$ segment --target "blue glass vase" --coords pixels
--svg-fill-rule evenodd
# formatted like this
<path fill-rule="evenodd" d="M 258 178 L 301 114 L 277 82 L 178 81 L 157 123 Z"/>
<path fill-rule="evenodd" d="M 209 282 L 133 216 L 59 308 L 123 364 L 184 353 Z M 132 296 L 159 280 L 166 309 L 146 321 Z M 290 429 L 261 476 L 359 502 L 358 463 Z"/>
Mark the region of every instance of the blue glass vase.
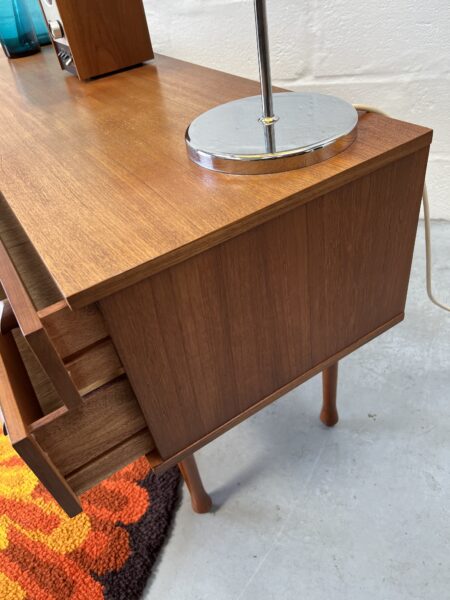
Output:
<path fill-rule="evenodd" d="M 51 42 L 46 22 L 40 5 L 39 0 L 27 0 L 33 23 L 40 46 L 46 45 L 51 43 Z M 0 4 L 1 2 L 4 0 L 0 0 Z"/>
<path fill-rule="evenodd" d="M 33 24 L 32 18 L 25 0 L 0 0 L 0 41 L 5 53 L 8 58 L 15 58 L 29 55 L 40 51 L 40 47 Z"/>

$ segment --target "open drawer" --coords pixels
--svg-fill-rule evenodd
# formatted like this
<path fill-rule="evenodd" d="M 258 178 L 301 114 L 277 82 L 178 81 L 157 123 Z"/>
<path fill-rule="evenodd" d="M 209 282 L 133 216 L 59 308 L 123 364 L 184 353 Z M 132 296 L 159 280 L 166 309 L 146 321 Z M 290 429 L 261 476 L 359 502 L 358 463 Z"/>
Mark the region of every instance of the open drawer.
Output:
<path fill-rule="evenodd" d="M 23 231 L 17 223 L 4 200 L 0 197 L 0 404 L 6 430 L 15 449 L 69 515 L 73 516 L 82 511 L 77 495 L 137 458 L 154 450 L 154 443 L 101 315 L 95 304 L 74 312 L 68 307 Z"/>
<path fill-rule="evenodd" d="M 127 380 L 123 376 L 85 396 L 78 407 L 70 410 L 64 406 L 44 416 L 40 405 L 11 331 L 0 335 L 0 394 L 3 417 L 12 445 L 70 517 L 82 511 L 76 494 L 88 489 L 117 470 L 153 449 L 154 445 L 138 404 Z"/>

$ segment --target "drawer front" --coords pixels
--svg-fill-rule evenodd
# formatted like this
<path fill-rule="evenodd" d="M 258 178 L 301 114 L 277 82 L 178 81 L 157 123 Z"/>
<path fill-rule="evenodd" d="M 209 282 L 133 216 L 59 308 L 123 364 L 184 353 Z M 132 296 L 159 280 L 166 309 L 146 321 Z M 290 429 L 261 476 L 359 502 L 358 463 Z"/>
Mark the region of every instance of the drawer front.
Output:
<path fill-rule="evenodd" d="M 154 452 L 154 442 L 147 428 L 138 433 L 117 445 L 82 467 L 66 476 L 66 480 L 71 488 L 78 494 L 82 493 L 113 474 L 118 470 L 128 465 L 138 458 L 145 455 L 149 455 Z"/>
<path fill-rule="evenodd" d="M 2 316 L 4 304 L 0 308 L 0 403 L 3 422 L 6 426 L 9 437 L 13 447 L 59 503 L 71 517 L 81 512 L 81 507 L 74 492 L 47 455 L 43 451 L 30 432 L 30 427 L 35 421 L 40 419 L 42 414 L 39 404 L 11 331 L 6 330 Z"/>

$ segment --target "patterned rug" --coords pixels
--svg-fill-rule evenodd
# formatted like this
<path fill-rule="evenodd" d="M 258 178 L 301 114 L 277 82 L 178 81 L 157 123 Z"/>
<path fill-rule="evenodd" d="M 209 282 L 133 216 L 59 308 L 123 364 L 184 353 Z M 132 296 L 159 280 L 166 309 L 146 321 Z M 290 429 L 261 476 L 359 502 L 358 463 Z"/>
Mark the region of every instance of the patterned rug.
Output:
<path fill-rule="evenodd" d="M 140 597 L 152 568 L 162 547 L 177 505 L 180 472 L 175 468 L 158 477 L 151 473 L 146 459 L 142 458 L 81 496 L 84 512 L 70 520 L 13 450 L 6 437 L 0 436 L 0 600 L 133 600 Z"/>

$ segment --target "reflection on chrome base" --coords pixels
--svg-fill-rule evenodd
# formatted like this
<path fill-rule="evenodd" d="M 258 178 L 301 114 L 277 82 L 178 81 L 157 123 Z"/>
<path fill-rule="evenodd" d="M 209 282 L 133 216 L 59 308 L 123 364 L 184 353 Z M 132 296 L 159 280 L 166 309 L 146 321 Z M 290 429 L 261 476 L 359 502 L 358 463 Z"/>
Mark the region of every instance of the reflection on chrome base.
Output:
<path fill-rule="evenodd" d="M 261 96 L 245 98 L 218 106 L 202 114 L 192 122 L 186 133 L 186 142 L 189 156 L 194 162 L 207 169 L 236 174 L 258 174 L 273 173 L 301 168 L 327 159 L 346 149 L 356 139 L 358 116 L 352 105 L 336 97 L 319 94 L 286 92 L 273 95 L 273 116 L 269 119 L 262 116 Z"/>

